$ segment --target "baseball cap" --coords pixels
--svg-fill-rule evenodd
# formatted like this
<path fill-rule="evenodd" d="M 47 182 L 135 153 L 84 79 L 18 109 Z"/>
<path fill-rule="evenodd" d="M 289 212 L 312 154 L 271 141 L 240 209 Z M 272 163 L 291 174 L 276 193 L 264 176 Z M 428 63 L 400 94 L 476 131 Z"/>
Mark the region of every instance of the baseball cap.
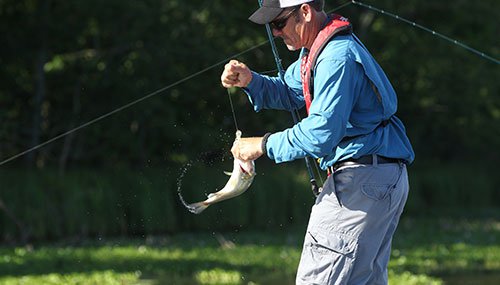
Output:
<path fill-rule="evenodd" d="M 249 18 L 249 20 L 255 23 L 260 24 L 266 24 L 272 22 L 285 8 L 294 6 L 314 1 L 312 0 L 263 0 L 262 5 L 259 9 L 254 12 Z"/>

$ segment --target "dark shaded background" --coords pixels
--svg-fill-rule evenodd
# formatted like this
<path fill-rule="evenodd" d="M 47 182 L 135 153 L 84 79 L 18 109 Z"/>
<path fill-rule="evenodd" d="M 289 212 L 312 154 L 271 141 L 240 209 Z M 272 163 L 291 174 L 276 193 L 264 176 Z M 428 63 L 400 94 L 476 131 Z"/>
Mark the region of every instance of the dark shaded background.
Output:
<path fill-rule="evenodd" d="M 267 227 L 305 223 L 312 197 L 309 193 L 305 168 L 300 162 L 277 166 L 264 158 L 257 161 L 261 175 L 248 198 L 224 205 L 202 217 L 193 217 L 182 209 L 176 198 L 180 174 L 188 161 L 194 165 L 183 182 L 189 198 L 195 199 L 204 193 L 224 182 L 225 177 L 218 179 L 221 168 L 228 168 L 228 151 L 234 136 L 234 126 L 227 94 L 218 81 L 224 63 L 235 55 L 267 40 L 265 29 L 245 20 L 258 6 L 258 1 L 179 1 L 175 0 L 97 1 L 3 0 L 0 4 L 0 162 L 10 157 L 163 88 L 161 92 L 26 155 L 0 166 L 0 230 L 4 240 L 14 240 L 21 236 L 44 239 L 76 235 L 161 233 L 195 229 L 236 228 L 243 226 Z M 416 152 L 416 160 L 410 169 L 413 193 L 408 204 L 408 213 L 419 214 L 426 209 L 471 209 L 468 213 L 479 213 L 481 208 L 498 209 L 500 199 L 497 163 L 500 158 L 500 72 L 499 65 L 412 26 L 356 5 L 350 5 L 337 12 L 353 21 L 355 31 L 387 73 L 399 95 L 398 115 L 404 122 Z M 498 13 L 499 1 L 381 1 L 365 1 L 451 37 L 496 58 L 500 58 Z M 247 137 L 288 128 L 293 122 L 288 112 L 270 111 L 254 113 L 242 91 L 232 90 L 239 126 Z M 236 57 L 257 71 L 275 74 L 276 70 L 269 43 Z M 299 55 L 288 52 L 278 39 L 278 45 L 285 68 Z M 327 12 L 346 1 L 326 1 Z M 182 83 L 176 83 L 204 69 L 202 73 Z M 284 197 L 290 200 L 287 206 L 279 206 Z"/>

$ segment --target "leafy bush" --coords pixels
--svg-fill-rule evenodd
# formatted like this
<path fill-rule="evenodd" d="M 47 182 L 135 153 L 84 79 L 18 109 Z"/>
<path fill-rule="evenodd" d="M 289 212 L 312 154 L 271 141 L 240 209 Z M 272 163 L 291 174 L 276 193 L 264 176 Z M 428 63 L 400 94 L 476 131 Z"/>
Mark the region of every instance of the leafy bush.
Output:
<path fill-rule="evenodd" d="M 261 230 L 281 228 L 289 226 L 303 226 L 308 222 L 310 208 L 314 202 L 304 167 L 300 162 L 278 167 L 267 161 L 257 161 L 257 176 L 248 191 L 239 197 L 213 205 L 199 215 L 190 214 L 179 201 L 178 190 L 188 202 L 204 200 L 207 194 L 221 188 L 228 179 L 221 171 L 232 163 L 225 161 L 208 165 L 198 163 L 188 168 L 179 167 L 178 171 L 148 170 L 135 171 L 122 169 L 114 171 L 73 171 L 62 175 L 54 171 L 32 172 L 9 170 L 0 173 L 0 179 L 4 186 L 0 196 L 10 210 L 31 234 L 33 240 L 114 236 L 139 236 L 201 230 L 215 231 L 224 230 L 257 229 Z M 485 209 L 498 207 L 500 199 L 498 190 L 499 178 L 491 168 L 473 167 L 469 165 L 446 165 L 431 164 L 410 166 L 409 171 L 411 188 L 405 214 L 410 215 L 428 214 L 437 209 L 449 211 L 455 208 L 463 217 L 477 213 L 484 213 Z M 6 214 L 0 216 L 0 227 L 3 239 L 12 241 L 21 235 L 17 226 Z"/>

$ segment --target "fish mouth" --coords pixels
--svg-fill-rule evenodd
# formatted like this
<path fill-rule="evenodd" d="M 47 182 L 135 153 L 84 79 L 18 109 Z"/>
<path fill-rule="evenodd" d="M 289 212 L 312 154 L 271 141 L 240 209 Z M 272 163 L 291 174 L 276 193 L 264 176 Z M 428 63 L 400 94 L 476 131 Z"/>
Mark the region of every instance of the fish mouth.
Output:
<path fill-rule="evenodd" d="M 239 164 L 240 169 L 244 174 L 248 174 L 248 172 L 240 165 Z"/>

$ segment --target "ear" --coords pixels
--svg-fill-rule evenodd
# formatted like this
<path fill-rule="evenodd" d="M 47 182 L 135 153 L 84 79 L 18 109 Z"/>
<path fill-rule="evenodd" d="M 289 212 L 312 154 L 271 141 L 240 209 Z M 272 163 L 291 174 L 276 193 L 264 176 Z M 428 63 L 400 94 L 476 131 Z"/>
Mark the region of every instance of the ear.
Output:
<path fill-rule="evenodd" d="M 313 9 L 309 4 L 302 4 L 302 5 L 299 9 L 299 11 L 302 17 L 304 18 L 305 22 L 310 22 L 312 21 L 312 17 Z"/>

